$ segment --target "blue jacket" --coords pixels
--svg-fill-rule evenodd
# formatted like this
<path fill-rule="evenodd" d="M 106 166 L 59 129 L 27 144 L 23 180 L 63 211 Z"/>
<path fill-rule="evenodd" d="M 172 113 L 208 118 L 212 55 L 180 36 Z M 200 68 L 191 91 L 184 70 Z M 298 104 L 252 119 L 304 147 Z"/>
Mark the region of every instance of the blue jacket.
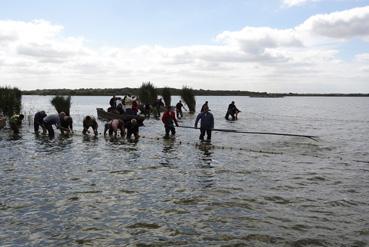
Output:
<path fill-rule="evenodd" d="M 201 120 L 201 123 L 200 128 L 203 129 L 213 129 L 214 127 L 214 118 L 212 114 L 213 113 L 207 112 L 202 112 L 200 113 L 199 113 L 196 119 L 195 124 L 195 128 L 197 128 L 198 121 Z"/>

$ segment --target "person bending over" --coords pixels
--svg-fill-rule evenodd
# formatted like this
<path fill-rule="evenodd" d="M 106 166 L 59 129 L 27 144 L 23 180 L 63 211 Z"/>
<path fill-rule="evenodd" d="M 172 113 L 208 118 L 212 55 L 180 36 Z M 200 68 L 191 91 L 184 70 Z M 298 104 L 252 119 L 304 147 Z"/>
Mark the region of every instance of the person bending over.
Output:
<path fill-rule="evenodd" d="M 135 140 L 138 140 L 139 136 L 139 124 L 138 124 L 136 119 L 132 119 L 126 123 L 127 133 L 127 139 L 131 139 L 131 136 L 134 135 Z"/>
<path fill-rule="evenodd" d="M 10 117 L 9 122 L 10 127 L 13 131 L 15 134 L 19 133 L 19 129 L 21 126 L 22 122 L 24 118 L 24 115 L 22 114 L 14 114 L 14 115 Z"/>
<path fill-rule="evenodd" d="M 109 129 L 109 136 L 113 136 L 113 133 L 116 138 L 117 136 L 117 131 L 120 130 L 121 137 L 124 137 L 125 133 L 124 128 L 124 122 L 122 120 L 118 119 L 114 119 L 105 124 L 104 133 L 105 136 L 106 134 L 106 133 Z"/>
<path fill-rule="evenodd" d="M 47 115 L 45 112 L 46 111 L 38 111 L 34 116 L 34 131 L 37 135 L 40 127 L 42 128 L 43 132 L 43 134 L 46 134 L 47 131 L 44 123 L 43 120 Z"/>
<path fill-rule="evenodd" d="M 98 130 L 97 132 L 98 126 L 98 124 L 96 120 L 93 116 L 86 116 L 83 120 L 83 129 L 82 133 L 85 135 L 90 132 L 87 130 L 90 128 L 92 128 L 95 135 L 96 137 L 98 134 Z"/>

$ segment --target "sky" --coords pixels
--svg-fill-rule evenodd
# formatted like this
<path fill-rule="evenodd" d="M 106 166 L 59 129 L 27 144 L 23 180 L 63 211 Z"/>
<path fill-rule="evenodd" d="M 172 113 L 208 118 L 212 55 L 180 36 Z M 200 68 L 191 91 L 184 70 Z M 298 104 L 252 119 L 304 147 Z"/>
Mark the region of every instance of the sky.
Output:
<path fill-rule="evenodd" d="M 39 0 L 0 0 L 0 86 L 15 86 L 23 90 L 57 88 L 111 88 L 138 87 L 144 82 L 151 82 L 158 87 L 167 86 L 177 88 L 187 86 L 197 89 L 226 90 L 243 90 L 276 93 L 369 93 L 369 0 L 179 0 L 65 0 L 61 1 Z"/>

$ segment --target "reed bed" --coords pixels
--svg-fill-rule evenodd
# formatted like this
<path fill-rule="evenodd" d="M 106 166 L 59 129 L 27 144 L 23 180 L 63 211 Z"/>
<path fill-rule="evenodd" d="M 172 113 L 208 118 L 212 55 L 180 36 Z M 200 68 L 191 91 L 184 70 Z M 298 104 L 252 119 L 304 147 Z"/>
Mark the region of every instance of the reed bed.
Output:
<path fill-rule="evenodd" d="M 195 113 L 196 103 L 194 92 L 192 88 L 185 86 L 184 86 L 181 91 L 181 97 L 184 102 L 185 102 L 189 109 L 189 113 Z"/>
<path fill-rule="evenodd" d="M 161 94 L 165 104 L 165 106 L 171 106 L 171 91 L 169 87 L 164 87 L 162 90 Z"/>
<path fill-rule="evenodd" d="M 0 87 L 0 112 L 1 112 L 6 116 L 10 117 L 14 114 L 19 114 L 21 109 L 21 103 L 22 97 L 21 92 L 18 88 L 14 87 L 14 88 L 9 87 L 5 86 L 7 87 Z"/>
<path fill-rule="evenodd" d="M 63 112 L 65 112 L 68 116 L 70 115 L 71 101 L 71 96 L 55 96 L 51 99 L 51 103 L 55 108 L 58 113 Z"/>
<path fill-rule="evenodd" d="M 142 83 L 142 84 L 138 91 L 138 95 L 141 102 L 141 103 L 146 104 L 153 104 L 157 98 L 158 95 L 157 90 L 151 82 L 146 82 L 148 83 Z"/>

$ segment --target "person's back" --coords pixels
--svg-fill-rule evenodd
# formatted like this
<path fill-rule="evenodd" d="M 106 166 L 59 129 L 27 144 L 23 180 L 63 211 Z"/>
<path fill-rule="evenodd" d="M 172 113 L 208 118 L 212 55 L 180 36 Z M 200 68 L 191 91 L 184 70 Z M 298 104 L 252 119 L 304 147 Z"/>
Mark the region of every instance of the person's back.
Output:
<path fill-rule="evenodd" d="M 176 105 L 176 109 L 179 111 L 181 111 L 183 104 L 180 102 L 179 101 Z"/>
<path fill-rule="evenodd" d="M 45 130 L 43 119 L 48 115 L 44 112 L 46 111 L 40 111 L 36 113 L 34 117 L 34 129 L 35 133 L 38 133 L 39 127 L 41 126 L 43 130 L 44 134 L 46 132 L 46 128 Z"/>
<path fill-rule="evenodd" d="M 59 114 L 50 114 L 43 118 L 44 123 L 47 124 L 52 125 L 56 125 L 56 126 L 60 125 L 60 118 Z"/>
<path fill-rule="evenodd" d="M 139 126 L 136 119 L 131 119 L 131 120 L 126 122 L 125 125 L 125 126 L 127 129 L 127 139 L 130 139 L 132 135 L 134 135 L 136 140 L 137 140 L 139 136 L 138 132 L 139 134 Z"/>

